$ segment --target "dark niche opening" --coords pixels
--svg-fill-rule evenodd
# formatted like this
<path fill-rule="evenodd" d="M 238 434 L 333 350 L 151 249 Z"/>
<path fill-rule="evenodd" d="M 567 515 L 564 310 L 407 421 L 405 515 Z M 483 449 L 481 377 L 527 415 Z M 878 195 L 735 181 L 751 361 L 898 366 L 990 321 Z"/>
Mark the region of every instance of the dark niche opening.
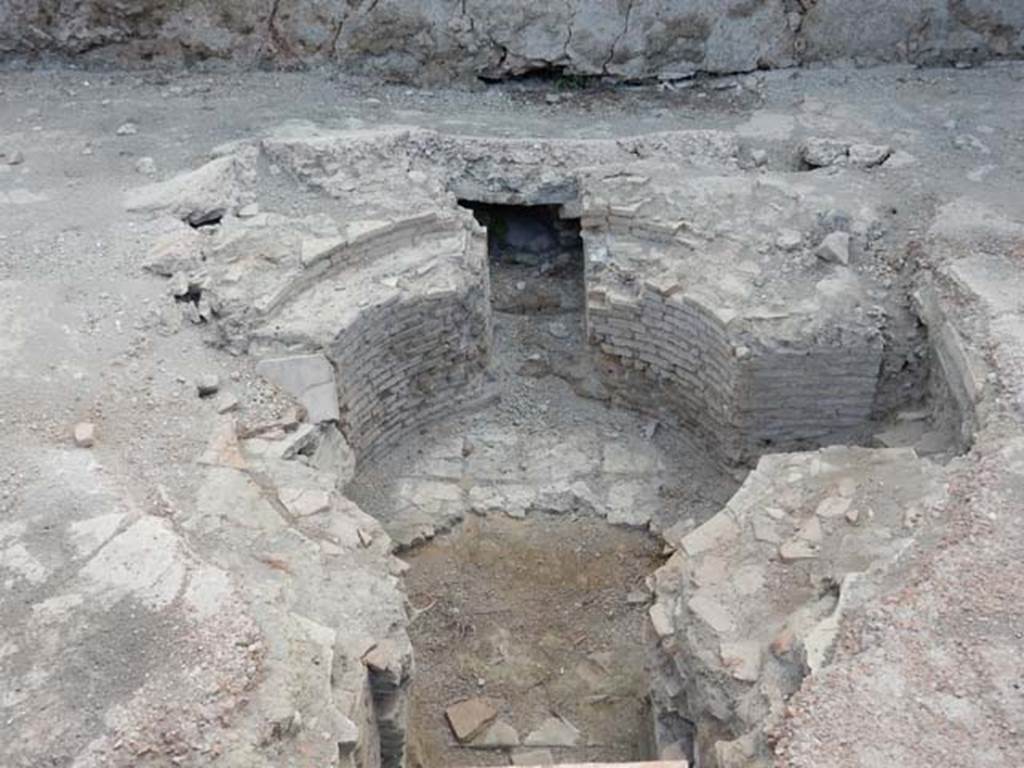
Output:
<path fill-rule="evenodd" d="M 579 219 L 563 218 L 559 205 L 511 205 L 482 203 L 460 200 L 460 204 L 472 211 L 478 222 L 487 229 L 489 262 L 491 266 L 492 303 L 495 311 L 516 314 L 557 314 L 582 312 L 584 255 Z"/>

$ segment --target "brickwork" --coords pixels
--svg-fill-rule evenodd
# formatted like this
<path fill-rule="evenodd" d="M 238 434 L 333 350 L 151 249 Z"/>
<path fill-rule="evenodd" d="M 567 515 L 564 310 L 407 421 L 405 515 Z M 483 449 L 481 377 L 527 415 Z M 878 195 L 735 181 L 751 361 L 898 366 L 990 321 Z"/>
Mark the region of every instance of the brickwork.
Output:
<path fill-rule="evenodd" d="M 361 313 L 355 323 L 342 331 L 327 353 L 337 366 L 342 429 L 362 459 L 378 445 L 385 446 L 419 424 L 455 410 L 479 395 L 481 377 L 487 363 L 490 347 L 489 301 L 486 286 L 478 284 L 462 295 L 450 292 L 424 296 Z"/>
<path fill-rule="evenodd" d="M 776 450 L 827 439 L 864 425 L 871 416 L 882 350 L 878 335 L 847 333 L 841 344 L 833 346 L 812 340 L 780 347 L 749 340 L 745 345 L 728 327 L 734 312 L 713 309 L 681 288 L 647 282 L 631 292 L 592 284 L 587 291 L 588 338 L 605 359 L 601 370 L 619 398 L 631 406 L 675 419 L 682 427 L 700 433 L 728 462 L 748 459 L 768 449 Z"/>

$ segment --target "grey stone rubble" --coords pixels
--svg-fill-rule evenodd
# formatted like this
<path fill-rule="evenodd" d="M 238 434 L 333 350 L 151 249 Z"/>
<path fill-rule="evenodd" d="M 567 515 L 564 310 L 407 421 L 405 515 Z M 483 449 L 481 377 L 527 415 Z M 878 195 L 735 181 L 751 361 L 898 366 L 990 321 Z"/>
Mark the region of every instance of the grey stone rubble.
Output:
<path fill-rule="evenodd" d="M 921 461 L 912 449 L 871 449 L 835 447 L 813 453 L 766 455 L 722 511 L 675 543 L 679 550 L 653 577 L 656 601 L 649 610 L 657 646 L 656 663 L 668 668 L 653 693 L 664 724 L 670 711 L 695 724 L 697 731 L 733 735 L 715 742 L 713 764 L 727 766 L 748 764 L 766 752 L 765 731 L 780 721 L 786 702 L 806 676 L 820 673 L 832 657 L 843 615 L 873 595 L 871 580 L 911 546 L 918 520 L 940 506 L 945 499 L 936 466 Z"/>

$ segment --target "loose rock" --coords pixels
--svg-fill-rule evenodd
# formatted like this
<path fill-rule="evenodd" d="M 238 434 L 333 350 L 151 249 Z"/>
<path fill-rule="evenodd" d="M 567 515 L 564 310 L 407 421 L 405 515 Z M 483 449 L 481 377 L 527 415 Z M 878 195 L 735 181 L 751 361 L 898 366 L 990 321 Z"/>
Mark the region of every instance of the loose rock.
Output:
<path fill-rule="evenodd" d="M 812 138 L 805 141 L 800 150 L 800 158 L 808 166 L 814 168 L 831 166 L 845 160 L 848 152 L 848 144 L 831 139 L 817 138 Z"/>
<path fill-rule="evenodd" d="M 883 163 L 892 153 L 891 147 L 884 145 L 860 144 L 855 144 L 850 146 L 849 151 L 849 158 L 852 165 L 863 168 L 869 168 L 877 166 Z"/>
<path fill-rule="evenodd" d="M 803 238 L 800 232 L 793 230 L 786 229 L 780 231 L 776 238 L 776 244 L 782 251 L 790 252 L 799 248 L 802 243 Z"/>
<path fill-rule="evenodd" d="M 171 278 L 168 284 L 168 292 L 173 296 L 177 298 L 183 297 L 187 295 L 190 289 L 190 282 L 187 274 L 183 272 L 176 272 Z"/>
<path fill-rule="evenodd" d="M 849 255 L 850 235 L 845 232 L 832 232 L 823 239 L 816 251 L 817 256 L 824 261 L 831 263 L 836 263 L 844 265 L 849 265 Z"/>
<path fill-rule="evenodd" d="M 524 741 L 526 746 L 549 747 L 573 747 L 578 743 L 580 731 L 561 718 L 549 717 L 539 727 L 527 735 Z"/>
<path fill-rule="evenodd" d="M 482 733 L 484 728 L 495 719 L 497 713 L 493 706 L 481 698 L 472 698 L 449 706 L 445 711 L 445 715 L 451 728 L 457 739 L 461 742 L 468 742 Z"/>
<path fill-rule="evenodd" d="M 88 448 L 93 446 L 95 441 L 95 424 L 88 422 L 81 422 L 75 425 L 73 432 L 74 441 L 77 446 L 83 448 Z"/>
<path fill-rule="evenodd" d="M 145 156 L 138 159 L 134 166 L 135 171 L 140 174 L 149 177 L 155 176 L 157 172 L 157 169 L 155 161 L 152 157 Z"/>
<path fill-rule="evenodd" d="M 556 321 L 549 324 L 548 327 L 549 333 L 554 337 L 560 339 L 564 339 L 569 337 L 570 331 L 564 323 Z"/>
<path fill-rule="evenodd" d="M 220 387 L 220 381 L 218 376 L 213 374 L 208 374 L 199 378 L 196 383 L 197 390 L 199 397 L 209 397 L 218 392 Z"/>
<path fill-rule="evenodd" d="M 816 513 L 819 517 L 826 518 L 835 518 L 843 516 L 848 510 L 852 503 L 850 498 L 838 496 L 830 496 L 820 502 L 816 509 Z"/>
<path fill-rule="evenodd" d="M 649 612 L 652 627 L 659 638 L 669 637 L 673 632 L 674 626 L 672 620 L 663 604 L 657 603 L 650 607 Z"/>

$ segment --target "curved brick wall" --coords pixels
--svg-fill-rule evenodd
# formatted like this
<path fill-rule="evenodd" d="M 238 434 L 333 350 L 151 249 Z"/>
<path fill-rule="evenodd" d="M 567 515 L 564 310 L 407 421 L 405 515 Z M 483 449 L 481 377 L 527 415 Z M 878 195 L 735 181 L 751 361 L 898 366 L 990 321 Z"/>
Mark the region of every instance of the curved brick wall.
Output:
<path fill-rule="evenodd" d="M 604 356 L 602 371 L 622 402 L 641 410 L 672 415 L 683 427 L 697 432 L 731 458 L 738 455 L 738 436 L 733 428 L 737 365 L 724 323 L 696 301 L 680 293 L 665 295 L 650 285 L 643 285 L 634 296 L 616 290 L 594 287 L 587 290 L 587 323 L 589 340 Z"/>
<path fill-rule="evenodd" d="M 728 326 L 734 312 L 714 310 L 695 297 L 648 281 L 631 292 L 592 284 L 587 291 L 588 338 L 602 353 L 601 371 L 619 400 L 632 407 L 676 420 L 683 427 L 699 433 L 726 461 L 742 461 L 765 452 L 837 440 L 865 426 L 871 417 L 882 351 L 880 336 L 848 332 L 833 345 L 812 340 L 786 345 L 735 339 Z"/>
<path fill-rule="evenodd" d="M 797 345 L 792 347 L 753 349 L 750 356 L 739 362 L 739 373 L 735 395 L 735 425 L 746 453 L 753 456 L 766 450 L 790 449 L 843 441 L 849 435 L 856 437 L 857 430 L 867 425 L 871 417 L 882 354 L 881 339 L 854 336 L 835 346 L 821 344 Z"/>
<path fill-rule="evenodd" d="M 246 339 L 250 355 L 323 353 L 334 367 L 341 430 L 361 461 L 427 421 L 455 411 L 478 399 L 491 348 L 490 296 L 485 235 L 467 211 L 456 210 L 454 215 L 414 214 L 389 221 L 354 221 L 344 237 L 314 240 L 303 251 L 302 266 L 269 285 L 261 284 L 244 292 L 247 303 L 259 305 L 252 313 L 237 311 L 235 335 Z M 252 328 L 252 315 L 261 311 L 258 327 Z"/>
<path fill-rule="evenodd" d="M 375 451 L 387 447 L 403 434 L 428 421 L 461 408 L 479 396 L 481 379 L 489 358 L 491 337 L 489 295 L 485 280 L 464 292 L 448 291 L 367 310 L 332 343 L 326 353 L 336 366 L 342 429 L 361 461 L 373 455 Z"/>

